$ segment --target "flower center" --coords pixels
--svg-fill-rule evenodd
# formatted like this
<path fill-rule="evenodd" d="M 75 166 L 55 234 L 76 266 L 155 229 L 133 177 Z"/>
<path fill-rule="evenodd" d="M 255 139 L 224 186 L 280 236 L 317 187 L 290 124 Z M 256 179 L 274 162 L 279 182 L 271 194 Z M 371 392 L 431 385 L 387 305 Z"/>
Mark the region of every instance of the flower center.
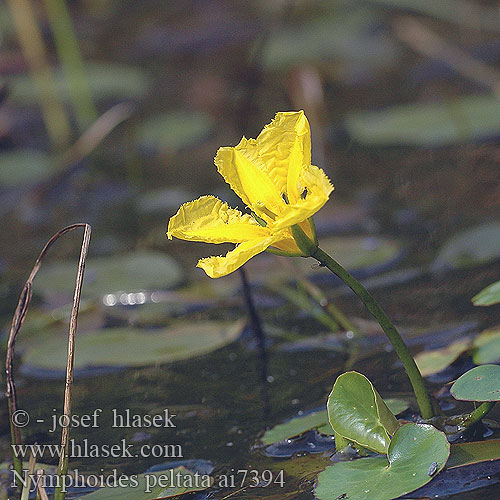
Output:
<path fill-rule="evenodd" d="M 258 201 L 251 207 L 253 208 L 255 212 L 259 212 L 266 215 L 267 216 L 272 220 L 274 221 L 276 219 L 277 215 L 266 207 L 264 203 L 260 201 Z"/>

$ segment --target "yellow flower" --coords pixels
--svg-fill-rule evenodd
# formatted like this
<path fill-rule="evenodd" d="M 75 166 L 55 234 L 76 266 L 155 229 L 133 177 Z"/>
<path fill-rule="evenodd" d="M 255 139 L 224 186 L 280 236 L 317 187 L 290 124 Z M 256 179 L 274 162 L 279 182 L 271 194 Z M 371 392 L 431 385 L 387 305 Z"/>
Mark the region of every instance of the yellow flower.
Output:
<path fill-rule="evenodd" d="M 169 222 L 167 236 L 188 240 L 212 243 L 236 243 L 235 249 L 222 256 L 201 259 L 197 265 L 213 278 L 220 277 L 231 273 L 257 254 L 266 250 L 285 255 L 302 256 L 310 255 L 304 248 L 304 240 L 317 247 L 312 219 L 308 219 L 325 204 L 334 188 L 324 172 L 311 164 L 311 145 L 309 124 L 303 111 L 277 113 L 273 121 L 265 127 L 256 139 L 243 138 L 236 147 L 223 147 L 218 150 L 215 161 L 218 171 L 250 210 L 251 214 L 244 214 L 213 196 L 204 196 L 194 201 L 183 204 Z M 307 238 L 299 238 L 305 234 Z"/>

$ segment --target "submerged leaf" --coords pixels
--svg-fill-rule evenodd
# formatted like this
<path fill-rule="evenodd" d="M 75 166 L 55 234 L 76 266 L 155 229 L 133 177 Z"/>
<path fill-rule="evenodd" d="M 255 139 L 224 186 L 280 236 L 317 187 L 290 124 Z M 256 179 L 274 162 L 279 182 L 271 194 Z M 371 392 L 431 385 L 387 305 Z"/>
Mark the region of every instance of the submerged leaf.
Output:
<path fill-rule="evenodd" d="M 373 457 L 363 458 L 347 462 L 338 462 L 328 467 L 319 474 L 315 493 L 318 500 L 335 500 L 343 498 L 350 500 L 390 500 L 415 490 L 429 482 L 445 465 L 449 455 L 450 446 L 445 435 L 430 425 L 416 424 L 411 423 L 402 426 L 397 430 L 389 445 L 387 457 Z"/>
<path fill-rule="evenodd" d="M 500 366 L 496 365 L 481 365 L 470 370 L 457 379 L 451 388 L 451 394 L 455 399 L 465 401 L 476 401 L 480 402 L 493 401 L 500 401 Z"/>
<path fill-rule="evenodd" d="M 400 425 L 371 383 L 366 377 L 359 373 L 352 371 L 342 374 L 337 378 L 327 402 L 327 406 L 330 423 L 335 432 L 363 447 L 381 453 L 385 453 L 389 445 L 391 436 L 395 433 Z"/>

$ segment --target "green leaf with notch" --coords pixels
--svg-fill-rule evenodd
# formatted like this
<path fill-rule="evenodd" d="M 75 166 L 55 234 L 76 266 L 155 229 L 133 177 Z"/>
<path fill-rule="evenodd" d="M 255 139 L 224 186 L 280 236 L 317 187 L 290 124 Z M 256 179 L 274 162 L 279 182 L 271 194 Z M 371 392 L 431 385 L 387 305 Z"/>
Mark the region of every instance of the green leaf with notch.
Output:
<path fill-rule="evenodd" d="M 386 457 L 373 457 L 363 458 L 347 462 L 338 462 L 328 467 L 318 475 L 318 479 L 315 494 L 319 500 L 334 500 L 342 498 L 350 500 L 390 500 L 415 490 L 426 484 L 438 473 L 444 468 L 450 452 L 450 446 L 445 435 L 430 425 L 409 423 L 400 427 L 396 432 L 390 443 Z"/>
<path fill-rule="evenodd" d="M 395 433 L 400 425 L 369 380 L 363 375 L 357 372 L 352 371 L 342 374 L 337 378 L 327 402 L 327 406 L 330 423 L 335 432 L 347 439 L 363 447 L 379 453 L 385 453 L 389 445 L 391 436 Z"/>

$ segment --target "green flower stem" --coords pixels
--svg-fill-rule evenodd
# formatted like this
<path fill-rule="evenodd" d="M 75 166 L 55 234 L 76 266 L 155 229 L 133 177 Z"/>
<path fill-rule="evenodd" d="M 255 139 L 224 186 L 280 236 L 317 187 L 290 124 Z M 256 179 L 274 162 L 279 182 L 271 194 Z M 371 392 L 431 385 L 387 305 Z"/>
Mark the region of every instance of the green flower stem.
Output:
<path fill-rule="evenodd" d="M 349 273 L 344 268 L 325 252 L 318 248 L 310 255 L 336 275 L 356 293 L 379 324 L 389 339 L 401 361 L 412 385 L 422 417 L 425 419 L 433 418 L 434 414 L 432 404 L 426 389 L 424 381 L 420 372 L 414 360 L 399 333 L 391 321 L 383 310 L 367 290 Z"/>

